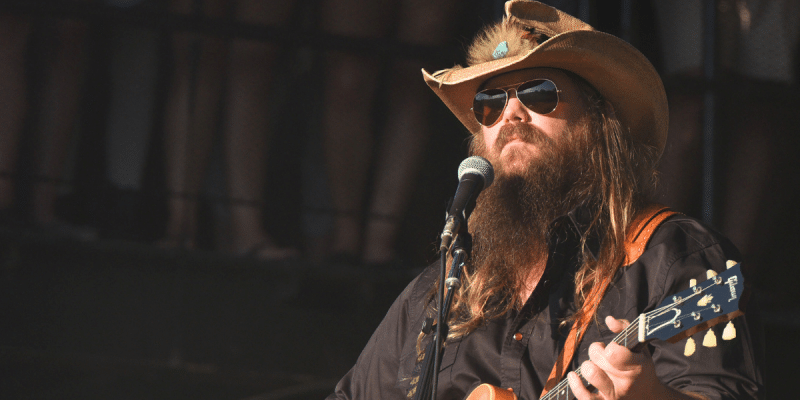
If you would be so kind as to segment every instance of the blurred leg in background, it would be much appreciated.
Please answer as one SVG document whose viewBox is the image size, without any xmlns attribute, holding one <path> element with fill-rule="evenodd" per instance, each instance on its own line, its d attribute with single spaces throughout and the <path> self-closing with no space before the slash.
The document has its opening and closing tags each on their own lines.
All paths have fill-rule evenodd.
<svg viewBox="0 0 800 400">
<path fill-rule="evenodd" d="M 16 202 L 16 188 L 15 184 L 19 137 L 24 125 L 27 106 L 27 81 L 25 52 L 31 29 L 31 21 L 26 17 L 11 15 L 1 15 L 0 20 L 0 57 L 3 61 L 0 65 L 0 96 L 0 214 L 0 223 L 7 224 L 15 221 L 16 215 L 19 211 Z"/>
<path fill-rule="evenodd" d="M 67 157 L 73 142 L 84 79 L 83 74 L 85 63 L 85 45 L 88 28 L 85 22 L 66 19 L 55 22 L 52 60 L 44 65 L 44 77 L 37 131 L 38 136 L 35 156 L 37 172 L 33 185 L 33 214 L 35 223 L 44 228 L 56 228 L 66 225 L 56 218 L 56 202 L 64 175 Z"/>
<path fill-rule="evenodd" d="M 72 226 L 57 216 L 56 202 L 61 191 L 69 186 L 65 180 L 66 163 L 75 138 L 77 116 L 80 108 L 85 64 L 85 46 L 88 28 L 84 21 L 65 18 L 44 18 L 34 21 L 25 16 L 2 16 L 0 31 L 2 38 L 2 81 L 0 91 L 2 135 L 0 140 L 0 210 L 9 215 L 13 212 L 13 219 L 19 222 L 27 220 L 39 229 L 52 233 L 69 235 L 81 239 L 92 239 L 95 235 L 89 230 Z M 17 203 L 20 186 L 14 185 L 14 179 L 21 176 L 18 170 L 22 131 L 31 133 L 26 139 L 33 157 L 26 166 L 32 168 L 29 207 Z M 23 217 L 24 212 L 30 212 L 30 219 Z"/>
<path fill-rule="evenodd" d="M 198 200 L 207 176 L 209 159 L 217 131 L 221 133 L 223 167 L 229 218 L 220 230 L 217 246 L 238 255 L 266 259 L 280 259 L 295 256 L 295 250 L 278 246 L 265 230 L 264 195 L 281 195 L 280 190 L 267 194 L 268 180 L 266 164 L 271 133 L 270 112 L 275 100 L 271 90 L 275 77 L 275 63 L 279 46 L 275 43 L 245 38 L 229 39 L 179 32 L 173 36 L 174 66 L 166 119 L 167 177 L 170 216 L 163 245 L 194 247 L 198 226 Z M 228 2 L 179 0 L 172 3 L 176 12 L 196 12 L 218 19 L 233 14 L 237 22 L 277 27 L 286 26 L 293 2 L 241 0 L 232 5 Z"/>
<path fill-rule="evenodd" d="M 421 59 L 405 58 L 394 58 L 388 68 L 388 89 L 385 93 L 385 119 L 381 135 L 381 140 L 375 160 L 375 170 L 368 214 L 366 218 L 363 246 L 361 250 L 361 261 L 369 265 L 383 265 L 397 260 L 397 236 L 401 229 L 409 201 L 415 188 L 415 184 L 430 135 L 437 134 L 432 132 L 429 119 L 432 102 L 436 99 L 422 80 L 420 70 L 427 66 Z M 396 15 L 397 21 L 396 39 L 399 43 L 432 47 L 441 46 L 450 41 L 459 9 L 455 0 L 429 2 L 418 0 L 403 0 Z"/>
<path fill-rule="evenodd" d="M 373 54 L 330 50 L 325 55 L 324 109 L 322 126 L 330 190 L 334 216 L 329 252 L 331 259 L 377 266 L 396 262 L 397 239 L 429 135 L 428 114 L 432 98 L 419 74 L 424 62 L 407 55 L 393 54 L 384 60 Z M 455 1 L 444 1 L 432 3 L 413 0 L 389 2 L 362 2 L 350 0 L 326 0 L 321 7 L 322 27 L 326 33 L 362 39 L 393 40 L 404 45 L 435 46 L 443 44 L 451 37 L 452 23 L 458 15 Z"/>
<path fill-rule="evenodd" d="M 270 145 L 273 134 L 270 117 L 274 117 L 273 108 L 277 99 L 271 95 L 276 76 L 276 63 L 281 60 L 278 53 L 280 46 L 276 43 L 237 38 L 231 44 L 224 130 L 224 143 L 226 163 L 226 175 L 230 199 L 230 249 L 234 254 L 262 259 L 283 259 L 297 256 L 297 250 L 280 246 L 265 230 L 265 223 L 270 223 L 264 211 L 265 196 L 280 196 L 283 191 L 270 185 L 266 168 L 268 154 L 274 152 Z M 239 0 L 236 10 L 236 17 L 240 22 L 286 28 L 293 5 L 292 1 Z"/>
<path fill-rule="evenodd" d="M 382 64 L 377 56 L 364 52 L 347 52 L 332 48 L 324 53 L 325 79 L 323 91 L 322 129 L 327 171 L 334 216 L 331 251 L 336 258 L 354 262 L 360 255 L 365 192 L 375 136 L 374 109 Z M 396 1 L 374 2 L 364 2 L 356 0 L 323 0 L 320 7 L 321 25 L 325 33 L 361 39 L 382 39 L 387 35 Z"/>
<path fill-rule="evenodd" d="M 161 246 L 194 248 L 198 225 L 198 203 L 201 190 L 207 174 L 207 167 L 212 144 L 219 126 L 220 108 L 228 55 L 228 44 L 226 39 L 202 35 L 194 32 L 177 31 L 173 33 L 171 40 L 172 69 L 167 97 L 164 132 L 165 138 L 165 153 L 166 181 L 168 193 L 168 217 L 165 237 L 160 241 Z M 203 15 L 213 18 L 221 18 L 227 15 L 229 5 L 224 0 L 173 0 L 169 6 L 172 13 Z"/>
</svg>

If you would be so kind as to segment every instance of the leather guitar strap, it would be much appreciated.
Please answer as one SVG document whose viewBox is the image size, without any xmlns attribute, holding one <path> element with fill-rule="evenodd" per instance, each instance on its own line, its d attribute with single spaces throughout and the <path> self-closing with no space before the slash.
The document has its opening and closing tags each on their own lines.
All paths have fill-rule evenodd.
<svg viewBox="0 0 800 400">
<path fill-rule="evenodd" d="M 610 277 L 593 287 L 584 302 L 582 317 L 574 323 L 568 335 L 563 348 L 550 374 L 540 397 L 544 395 L 563 379 L 564 374 L 573 357 L 574 353 L 595 313 L 600 302 L 610 282 Z M 642 254 L 652 234 L 665 219 L 677 213 L 662 205 L 652 204 L 639 212 L 629 227 L 625 243 L 626 258 L 623 265 L 627 266 L 636 261 Z"/>
</svg>

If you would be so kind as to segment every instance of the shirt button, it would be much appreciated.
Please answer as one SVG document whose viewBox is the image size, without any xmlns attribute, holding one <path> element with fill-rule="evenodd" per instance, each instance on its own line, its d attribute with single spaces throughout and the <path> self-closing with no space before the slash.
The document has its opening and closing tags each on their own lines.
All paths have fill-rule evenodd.
<svg viewBox="0 0 800 400">
<path fill-rule="evenodd" d="M 523 336 L 522 334 L 518 332 L 519 333 L 514 334 L 514 339 L 518 341 L 522 340 Z"/>
</svg>

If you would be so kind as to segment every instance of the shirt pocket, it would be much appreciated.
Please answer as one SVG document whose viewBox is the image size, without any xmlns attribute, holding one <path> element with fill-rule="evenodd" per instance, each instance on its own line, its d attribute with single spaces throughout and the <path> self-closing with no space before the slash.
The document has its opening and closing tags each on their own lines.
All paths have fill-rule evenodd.
<svg viewBox="0 0 800 400">
<path fill-rule="evenodd" d="M 425 353 L 426 347 L 430 344 L 433 335 L 428 335 L 421 342 L 422 355 L 417 355 L 417 348 L 416 337 L 410 339 L 405 343 L 401 354 L 400 365 L 398 371 L 397 383 L 399 388 L 407 395 L 417 384 L 421 377 L 420 371 L 424 363 Z M 449 371 L 455 362 L 456 357 L 461 340 L 459 339 L 447 343 L 444 347 L 440 369 L 439 378 L 440 382 L 444 380 L 451 380 Z"/>
<path fill-rule="evenodd" d="M 460 338 L 447 343 L 447 344 L 444 348 L 444 352 L 442 357 L 442 361 L 440 367 L 440 372 L 452 366 L 455 362 L 456 357 L 460 343 L 462 342 Z"/>
</svg>

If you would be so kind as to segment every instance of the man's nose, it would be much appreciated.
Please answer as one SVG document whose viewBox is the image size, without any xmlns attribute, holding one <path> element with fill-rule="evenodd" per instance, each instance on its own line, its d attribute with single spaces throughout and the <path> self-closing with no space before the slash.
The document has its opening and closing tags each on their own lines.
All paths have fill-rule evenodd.
<svg viewBox="0 0 800 400">
<path fill-rule="evenodd" d="M 509 98 L 505 109 L 502 117 L 503 121 L 510 122 L 514 121 L 521 122 L 529 122 L 530 116 L 527 109 L 519 100 L 516 95 L 516 93 L 514 90 L 513 96 L 509 93 L 510 98 Z"/>
</svg>

